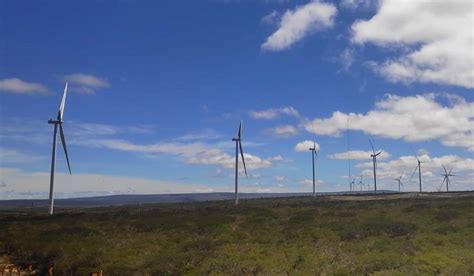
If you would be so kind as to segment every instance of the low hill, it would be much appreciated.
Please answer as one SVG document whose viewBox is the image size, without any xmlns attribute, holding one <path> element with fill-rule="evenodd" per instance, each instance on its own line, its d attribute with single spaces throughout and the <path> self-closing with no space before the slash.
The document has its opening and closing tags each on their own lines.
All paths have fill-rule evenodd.
<svg viewBox="0 0 474 276">
<path fill-rule="evenodd" d="M 99 207 L 115 205 L 122 205 L 154 203 L 190 202 L 225 200 L 234 199 L 234 193 L 226 192 L 216 192 L 214 193 L 198 193 L 176 194 L 162 194 L 140 195 L 117 195 L 90 197 L 55 199 L 55 206 L 60 207 Z M 12 200 L 0 200 L 0 210 L 24 207 L 36 207 L 48 205 L 48 199 L 14 199 Z M 239 193 L 239 199 L 273 198 L 282 197 L 304 196 L 311 195 L 308 193 Z M 348 192 L 334 192 L 330 193 L 318 193 L 318 195 L 342 195 L 350 193 Z M 378 193 L 394 193 L 393 191 L 387 190 L 383 190 Z M 369 192 L 356 192 L 353 194 L 366 194 Z"/>
</svg>

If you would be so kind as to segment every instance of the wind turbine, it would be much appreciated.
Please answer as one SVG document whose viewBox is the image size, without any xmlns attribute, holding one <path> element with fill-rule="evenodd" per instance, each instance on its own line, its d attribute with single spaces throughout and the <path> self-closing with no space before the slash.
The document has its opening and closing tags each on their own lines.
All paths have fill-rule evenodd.
<svg viewBox="0 0 474 276">
<path fill-rule="evenodd" d="M 239 151 L 240 149 L 240 152 L 243 164 L 246 177 L 248 177 L 244 157 L 242 143 L 241 141 L 242 137 L 242 125 L 243 123 L 241 119 L 237 135 L 237 138 L 233 138 L 232 141 L 235 141 L 236 145 L 235 160 L 235 205 L 238 205 L 238 163 L 239 165 L 238 159 Z"/>
<path fill-rule="evenodd" d="M 449 185 L 450 181 L 449 177 L 452 176 L 456 176 L 452 174 L 451 175 L 452 169 L 448 172 L 444 165 L 442 166 L 445 172 L 445 173 L 441 175 L 445 177 L 444 178 L 442 183 L 443 185 L 445 181 L 446 183 L 446 191 L 449 192 Z"/>
<path fill-rule="evenodd" d="M 314 134 L 314 128 L 312 124 L 313 132 L 313 146 L 308 149 L 312 152 L 312 171 L 313 193 L 313 197 L 317 196 L 316 195 L 315 186 L 315 158 L 317 157 L 316 144 Z"/>
<path fill-rule="evenodd" d="M 362 178 L 363 177 L 361 173 L 360 178 L 359 183 L 358 183 L 360 187 L 360 188 L 362 192 L 363 187 L 363 183 Z"/>
<path fill-rule="evenodd" d="M 355 179 L 354 177 L 351 181 L 350 179 L 350 193 L 352 194 L 353 191 L 355 191 Z"/>
<path fill-rule="evenodd" d="M 52 119 L 48 120 L 48 124 L 54 124 L 53 144 L 52 153 L 51 171 L 50 180 L 49 204 L 49 214 L 52 215 L 54 208 L 54 177 L 55 173 L 56 153 L 56 142 L 58 126 L 59 126 L 59 129 L 61 140 L 66 158 L 67 163 L 69 172 L 71 175 L 71 170 L 68 156 L 65 137 L 64 132 L 62 125 L 63 121 L 63 116 L 67 91 L 68 83 L 66 82 L 63 95 L 57 115 L 56 120 Z"/>
<path fill-rule="evenodd" d="M 369 155 L 372 157 L 373 161 L 373 166 L 374 184 L 374 192 L 376 195 L 377 191 L 376 172 L 377 162 L 377 156 L 381 154 L 382 152 L 382 150 L 376 153 L 374 149 L 372 141 L 369 139 L 370 144 L 373 152 L 373 154 Z"/>
<path fill-rule="evenodd" d="M 413 177 L 413 175 L 416 171 L 418 168 L 419 176 L 419 184 L 420 194 L 422 191 L 422 183 L 421 168 L 421 164 L 426 162 L 424 162 L 420 161 L 417 155 L 415 153 L 415 158 L 417 159 L 417 163 L 418 163 L 412 175 Z"/>
<path fill-rule="evenodd" d="M 401 187 L 403 184 L 401 180 L 403 176 L 403 172 L 399 177 L 394 179 L 394 180 L 398 182 L 399 192 L 400 194 L 401 190 Z"/>
</svg>

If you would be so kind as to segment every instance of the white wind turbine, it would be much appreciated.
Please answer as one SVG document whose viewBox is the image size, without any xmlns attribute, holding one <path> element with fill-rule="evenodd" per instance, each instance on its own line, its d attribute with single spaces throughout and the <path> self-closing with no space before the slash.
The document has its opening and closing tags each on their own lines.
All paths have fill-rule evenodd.
<svg viewBox="0 0 474 276">
<path fill-rule="evenodd" d="M 377 163 L 377 156 L 381 154 L 382 152 L 382 150 L 376 153 L 374 149 L 372 141 L 369 139 L 370 144 L 372 149 L 373 154 L 369 155 L 373 158 L 373 166 L 374 184 L 374 192 L 376 195 L 377 191 L 376 173 Z"/>
<path fill-rule="evenodd" d="M 312 175 L 313 193 L 313 197 L 317 196 L 316 195 L 316 189 L 315 191 L 316 185 L 316 179 L 315 164 L 315 160 L 317 157 L 317 152 L 315 138 L 314 126 L 312 124 L 313 136 L 313 146 L 309 148 L 312 154 Z"/>
<path fill-rule="evenodd" d="M 54 208 L 54 178 L 55 174 L 56 152 L 56 142 L 58 126 L 59 126 L 59 130 L 61 139 L 67 163 L 69 172 L 71 175 L 71 170 L 68 156 L 64 131 L 62 126 L 63 122 L 63 115 L 65 106 L 65 102 L 67 93 L 68 83 L 66 82 L 63 95 L 57 115 L 56 120 L 50 119 L 47 124 L 54 124 L 53 144 L 52 153 L 51 171 L 50 180 L 49 203 L 49 214 L 52 215 Z"/>
<path fill-rule="evenodd" d="M 445 177 L 444 178 L 442 183 L 443 185 L 445 181 L 446 183 L 446 192 L 449 192 L 450 176 L 454 176 L 456 175 L 452 174 L 451 175 L 452 169 L 449 170 L 449 173 L 447 170 L 443 164 L 442 168 L 443 167 L 445 173 L 441 175 Z"/>
<path fill-rule="evenodd" d="M 397 181 L 399 190 L 399 194 L 401 191 L 401 187 L 403 184 L 401 180 L 403 176 L 403 172 L 398 178 L 394 178 L 395 181 Z"/>
<path fill-rule="evenodd" d="M 235 160 L 235 205 L 238 205 L 238 177 L 238 167 L 239 161 L 238 163 L 239 149 L 240 151 L 246 177 L 248 177 L 246 167 L 243 150 L 242 144 L 241 139 L 242 141 L 242 125 L 243 123 L 241 119 L 237 135 L 237 138 L 233 138 L 232 141 L 235 141 L 236 145 Z"/>
</svg>

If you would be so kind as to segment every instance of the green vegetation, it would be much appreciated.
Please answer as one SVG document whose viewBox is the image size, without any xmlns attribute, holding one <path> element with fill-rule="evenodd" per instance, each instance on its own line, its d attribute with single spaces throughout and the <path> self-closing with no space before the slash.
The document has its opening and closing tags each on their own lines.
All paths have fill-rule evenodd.
<svg viewBox="0 0 474 276">
<path fill-rule="evenodd" d="M 410 198 L 387 200 L 355 201 L 339 201 L 324 197 L 316 199 L 304 197 L 250 200 L 245 200 L 236 208 L 230 201 L 195 203 L 109 207 L 68 211 L 49 217 L 42 214 L 0 214 L 0 248 L 20 265 L 34 264 L 41 269 L 52 263 L 60 274 L 79 274 L 101 269 L 108 275 L 141 274 L 175 275 L 180 274 L 246 275 L 253 274 L 335 274 L 339 275 L 358 274 L 400 275 L 428 274 L 474 275 L 474 196 L 454 198 Z"/>
</svg>

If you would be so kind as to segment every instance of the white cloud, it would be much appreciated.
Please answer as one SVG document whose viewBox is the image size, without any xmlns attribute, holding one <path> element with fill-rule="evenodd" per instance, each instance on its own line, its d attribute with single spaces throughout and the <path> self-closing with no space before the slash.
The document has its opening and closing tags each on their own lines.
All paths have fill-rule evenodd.
<svg viewBox="0 0 474 276">
<path fill-rule="evenodd" d="M 171 181 L 166 181 L 133 177 L 116 176 L 99 174 L 75 174 L 71 175 L 64 173 L 57 172 L 55 175 L 55 193 L 57 198 L 96 196 L 131 193 L 136 194 L 190 193 L 206 191 L 217 189 L 221 191 L 231 191 L 231 185 L 218 187 L 211 187 L 206 185 L 196 184 L 190 184 Z M 50 172 L 36 172 L 30 173 L 12 168 L 0 168 L 0 177 L 1 183 L 4 183 L 0 197 L 4 199 L 23 198 L 48 198 Z"/>
<path fill-rule="evenodd" d="M 345 48 L 341 53 L 339 57 L 339 59 L 344 70 L 349 70 L 352 65 L 353 64 L 355 59 L 354 57 L 355 53 L 353 49 L 349 48 Z"/>
<path fill-rule="evenodd" d="M 309 151 L 309 149 L 313 147 L 315 144 L 316 150 L 317 151 L 321 150 L 319 144 L 309 140 L 306 140 L 299 143 L 295 146 L 295 151 L 300 152 L 304 152 Z"/>
<path fill-rule="evenodd" d="M 271 25 L 272 24 L 276 23 L 278 15 L 278 12 L 274 10 L 270 13 L 266 15 L 261 19 L 262 23 Z"/>
<path fill-rule="evenodd" d="M 106 148 L 116 150 L 130 152 L 142 153 L 152 157 L 157 154 L 169 154 L 179 156 L 186 163 L 191 164 L 214 165 L 219 165 L 225 168 L 233 168 L 235 164 L 235 157 L 214 146 L 198 142 L 186 143 L 159 143 L 144 145 L 135 144 L 125 140 L 111 139 L 88 139 L 81 141 L 76 141 L 75 144 L 79 144 L 85 146 Z M 275 161 L 280 161 L 281 156 L 272 157 L 265 159 L 259 157 L 245 152 L 244 156 L 248 170 L 252 170 L 257 169 L 271 167 Z"/>
<path fill-rule="evenodd" d="M 304 186 L 312 187 L 313 183 L 313 180 L 311 179 L 305 179 L 300 181 L 300 184 Z M 324 181 L 323 181 L 319 179 L 315 179 L 315 182 L 316 186 L 321 186 L 325 184 Z M 317 190 L 316 192 L 318 192 Z"/>
<path fill-rule="evenodd" d="M 312 1 L 305 5 L 296 7 L 294 10 L 287 10 L 283 15 L 279 23 L 279 29 L 267 38 L 261 47 L 266 50 L 275 51 L 280 51 L 286 49 L 312 32 L 319 30 L 330 28 L 334 25 L 334 18 L 337 12 L 336 8 L 333 4 L 318 2 L 320 1 Z"/>
<path fill-rule="evenodd" d="M 289 137 L 298 134 L 298 129 L 295 127 L 291 125 L 282 125 L 278 126 L 275 126 L 277 127 L 267 129 L 267 132 L 271 135 L 278 137 Z"/>
<path fill-rule="evenodd" d="M 88 173 L 82 173 L 70 175 L 65 173 L 56 172 L 55 177 L 55 198 L 87 197 L 120 194 L 161 194 L 184 193 L 221 192 L 233 192 L 233 182 L 230 180 L 228 184 L 218 185 L 207 185 L 196 183 L 189 183 L 177 181 L 165 181 L 157 179 Z M 0 199 L 19 199 L 30 198 L 41 199 L 48 198 L 50 172 L 28 172 L 15 168 L 10 168 L 0 167 Z M 259 183 L 254 184 L 250 184 L 243 178 L 239 190 L 242 192 L 296 192 L 301 191 L 296 187 L 286 187 L 279 185 L 264 186 Z"/>
<path fill-rule="evenodd" d="M 195 132 L 186 134 L 177 138 L 176 140 L 180 141 L 184 141 L 203 140 L 212 140 L 221 138 L 222 136 L 221 134 L 212 129 L 205 129 L 200 132 Z"/>
<path fill-rule="evenodd" d="M 339 160 L 348 160 L 350 155 L 350 160 L 363 160 L 372 159 L 371 154 L 373 154 L 373 152 L 371 151 L 354 150 L 350 151 L 342 152 L 328 155 L 329 160 L 330 159 Z M 382 160 L 390 157 L 390 153 L 383 151 L 377 158 L 377 160 Z M 377 153 L 380 150 L 376 150 Z"/>
<path fill-rule="evenodd" d="M 439 140 L 443 145 L 462 147 L 474 152 L 474 103 L 461 100 L 444 105 L 436 101 L 441 98 L 433 94 L 420 95 L 403 97 L 394 95 L 388 95 L 382 100 L 376 103 L 374 109 L 369 111 L 365 114 L 351 113 L 347 114 L 339 111 L 334 112 L 331 117 L 322 119 L 318 118 L 312 121 L 315 134 L 337 136 L 347 129 L 347 118 L 349 118 L 349 129 L 358 130 L 370 135 L 395 139 L 403 139 L 408 142 L 432 140 Z M 313 132 L 311 122 L 306 122 L 305 129 L 309 132 Z"/>
<path fill-rule="evenodd" d="M 0 80 L 0 91 L 8 93 L 21 94 L 39 94 L 43 95 L 48 94 L 48 90 L 47 87 L 41 84 L 37 83 L 27 82 L 22 80 L 18 78 L 8 78 L 10 79 L 6 79 Z"/>
<path fill-rule="evenodd" d="M 340 3 L 341 6 L 345 8 L 353 9 L 364 8 L 369 8 L 377 5 L 379 1 L 380 0 L 341 0 Z"/>
<path fill-rule="evenodd" d="M 289 107 L 277 108 L 272 108 L 264 110 L 256 111 L 251 111 L 249 112 L 249 116 L 254 119 L 265 119 L 267 120 L 276 118 L 280 116 L 281 115 L 285 115 L 295 117 L 299 117 L 299 113 L 296 109 L 291 106 L 287 106 Z"/>
<path fill-rule="evenodd" d="M 372 67 L 389 80 L 395 82 L 427 82 L 454 85 L 470 88 L 474 88 L 474 57 L 473 53 L 474 35 L 472 29 L 474 25 L 474 7 L 471 1 L 401 1 L 383 0 L 380 4 L 377 14 L 370 19 L 356 21 L 352 26 L 352 41 L 359 44 L 372 43 L 378 46 L 391 49 L 400 49 L 398 57 L 390 58 L 382 62 L 372 62 Z"/>
<path fill-rule="evenodd" d="M 73 74 L 66 75 L 62 78 L 71 84 L 72 88 L 80 93 L 87 94 L 95 94 L 96 90 L 110 87 L 110 83 L 106 80 L 102 78 L 90 74 L 77 73 Z"/>
<path fill-rule="evenodd" d="M 0 147 L 0 165 L 7 163 L 28 163 L 33 162 L 44 159 L 44 158 L 45 157 L 32 154 L 28 154 L 24 152 L 13 149 L 11 149 Z"/>
</svg>

